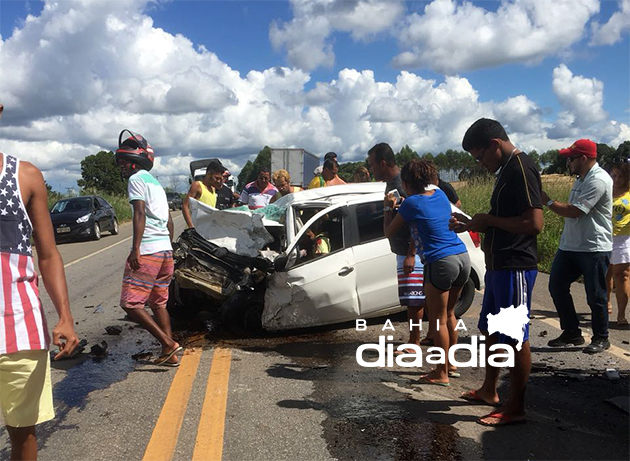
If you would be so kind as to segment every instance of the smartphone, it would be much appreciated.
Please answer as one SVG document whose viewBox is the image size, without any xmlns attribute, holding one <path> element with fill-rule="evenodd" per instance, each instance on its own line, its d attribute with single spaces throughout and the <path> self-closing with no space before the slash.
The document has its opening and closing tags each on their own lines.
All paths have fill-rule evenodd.
<svg viewBox="0 0 630 461">
<path fill-rule="evenodd" d="M 392 194 L 396 200 L 396 202 L 397 204 L 400 200 L 401 196 L 398 190 L 396 189 L 394 189 L 390 191 L 389 190 L 388 195 L 391 194 Z"/>
</svg>

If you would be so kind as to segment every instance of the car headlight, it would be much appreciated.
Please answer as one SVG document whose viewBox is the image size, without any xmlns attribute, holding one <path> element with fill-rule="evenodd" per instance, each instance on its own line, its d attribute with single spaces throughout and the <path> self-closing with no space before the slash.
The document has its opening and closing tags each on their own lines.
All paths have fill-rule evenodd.
<svg viewBox="0 0 630 461">
<path fill-rule="evenodd" d="M 92 214 L 87 214 L 81 217 L 76 220 L 77 223 L 84 223 L 88 221 L 91 215 Z"/>
</svg>

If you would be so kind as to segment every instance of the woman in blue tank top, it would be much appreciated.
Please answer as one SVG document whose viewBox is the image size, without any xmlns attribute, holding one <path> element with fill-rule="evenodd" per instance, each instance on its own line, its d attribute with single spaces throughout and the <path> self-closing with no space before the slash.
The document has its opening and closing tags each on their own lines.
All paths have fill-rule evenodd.
<svg viewBox="0 0 630 461">
<path fill-rule="evenodd" d="M 434 345 L 445 352 L 445 363 L 437 365 L 436 369 L 420 377 L 420 382 L 450 387 L 449 376 L 455 376 L 455 367 L 449 365 L 448 354 L 449 347 L 457 344 L 456 320 L 454 313 L 454 308 L 463 287 L 469 277 L 471 268 L 466 246 L 453 231 L 449 230 L 449 221 L 451 217 L 451 205 L 446 195 L 434 185 L 437 181 L 437 171 L 433 163 L 423 160 L 413 160 L 402 167 L 401 176 L 404 189 L 408 196 L 401 204 L 395 217 L 390 210 L 396 205 L 391 195 L 385 198 L 385 235 L 389 237 L 395 234 L 405 223 L 409 225 L 411 236 L 425 265 L 424 288 L 430 321 L 435 322 L 440 326 L 434 332 Z"/>
</svg>

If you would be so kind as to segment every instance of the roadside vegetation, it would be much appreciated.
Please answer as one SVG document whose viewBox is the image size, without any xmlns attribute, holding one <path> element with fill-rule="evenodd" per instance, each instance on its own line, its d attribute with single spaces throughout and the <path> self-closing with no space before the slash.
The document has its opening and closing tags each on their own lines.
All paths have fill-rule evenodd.
<svg viewBox="0 0 630 461">
<path fill-rule="evenodd" d="M 546 273 L 550 272 L 552 262 L 558 246 L 564 225 L 564 219 L 543 206 L 544 226 L 543 231 L 538 237 L 539 270 Z M 471 216 L 477 213 L 487 213 L 490 208 L 490 199 L 494 185 L 494 180 L 484 178 L 455 184 L 464 211 Z M 567 203 L 573 182 L 573 178 L 563 175 L 554 174 L 542 176 L 543 188 L 552 199 Z"/>
</svg>

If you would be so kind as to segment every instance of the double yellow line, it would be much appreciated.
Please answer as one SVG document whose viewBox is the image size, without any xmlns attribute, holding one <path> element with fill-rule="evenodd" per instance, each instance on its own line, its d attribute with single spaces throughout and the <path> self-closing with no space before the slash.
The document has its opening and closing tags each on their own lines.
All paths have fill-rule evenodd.
<svg viewBox="0 0 630 461">
<path fill-rule="evenodd" d="M 231 353 L 229 349 L 217 348 L 214 352 L 210 372 L 208 377 L 204 402 L 198 428 L 192 461 L 220 461 L 222 457 L 225 420 L 231 359 Z M 182 357 L 181 362 L 170 388 L 161 412 L 144 455 L 143 461 L 168 461 L 172 459 L 177 443 L 180 431 L 201 358 L 202 351 L 193 351 Z"/>
</svg>

